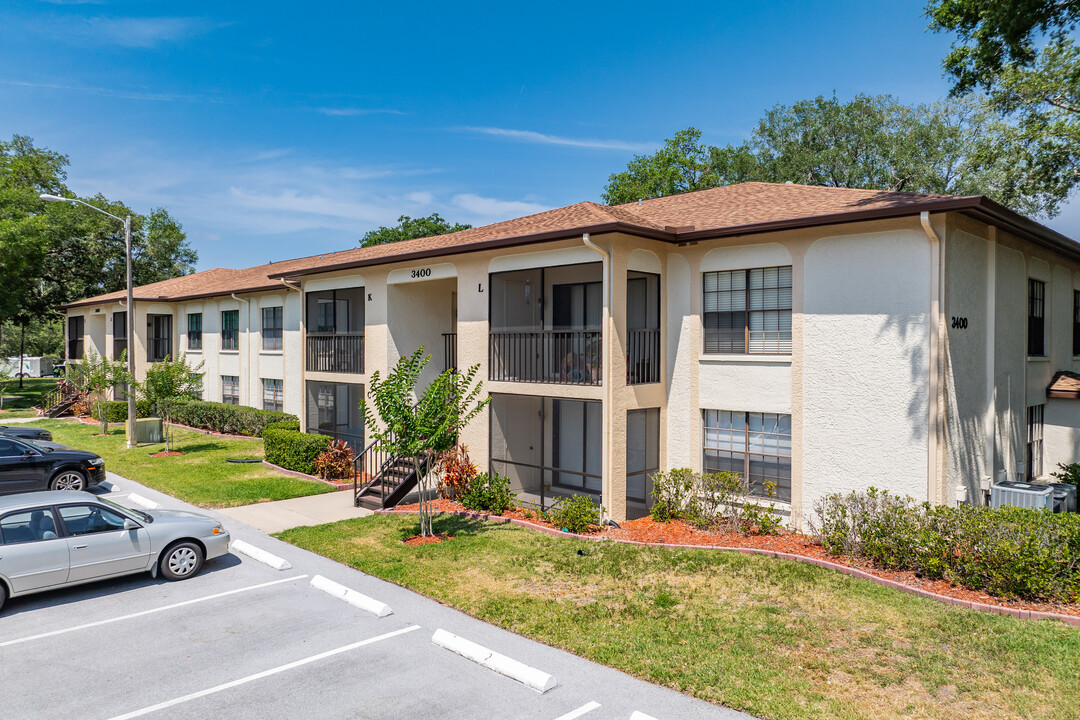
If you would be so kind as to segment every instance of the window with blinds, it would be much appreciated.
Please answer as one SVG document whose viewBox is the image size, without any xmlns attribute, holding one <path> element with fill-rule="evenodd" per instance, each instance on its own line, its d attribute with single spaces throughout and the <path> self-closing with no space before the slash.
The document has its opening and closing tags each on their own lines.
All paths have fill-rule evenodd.
<svg viewBox="0 0 1080 720">
<path fill-rule="evenodd" d="M 791 354 L 792 296 L 792 266 L 773 267 L 726 271 L 706 272 L 703 276 L 703 317 L 706 354 Z"/>
<path fill-rule="evenodd" d="M 1045 356 L 1045 282 L 1029 278 L 1028 315 L 1028 356 L 1037 357 Z"/>
<path fill-rule="evenodd" d="M 725 472 L 738 473 L 748 480 L 751 495 L 772 498 L 787 502 L 791 500 L 791 415 L 719 410 L 703 410 L 703 461 L 705 472 Z"/>
</svg>

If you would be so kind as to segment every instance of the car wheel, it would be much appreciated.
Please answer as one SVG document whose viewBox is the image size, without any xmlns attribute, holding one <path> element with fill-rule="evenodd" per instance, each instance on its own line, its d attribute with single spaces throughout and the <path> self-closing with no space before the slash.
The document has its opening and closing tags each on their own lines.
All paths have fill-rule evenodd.
<svg viewBox="0 0 1080 720">
<path fill-rule="evenodd" d="M 3 582 L 0 582 L 0 609 L 2 609 L 7 597 L 7 591 L 6 587 Z"/>
<path fill-rule="evenodd" d="M 176 544 L 168 548 L 163 554 L 160 564 L 160 572 L 167 579 L 171 581 L 186 579 L 198 573 L 202 566 L 204 558 L 203 552 L 200 546 L 192 542 L 185 541 Z"/>
<path fill-rule="evenodd" d="M 87 485 L 85 476 L 81 472 L 74 470 L 66 470 L 61 472 L 53 478 L 50 484 L 50 489 L 55 490 L 73 490 L 78 491 L 85 490 Z"/>
</svg>

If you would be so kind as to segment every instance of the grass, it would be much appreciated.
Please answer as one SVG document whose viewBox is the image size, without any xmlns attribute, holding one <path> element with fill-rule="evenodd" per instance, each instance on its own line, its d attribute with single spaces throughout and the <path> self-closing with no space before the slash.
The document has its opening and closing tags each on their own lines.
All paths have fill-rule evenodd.
<svg viewBox="0 0 1080 720">
<path fill-rule="evenodd" d="M 0 391 L 4 396 L 3 411 L 0 411 L 0 425 L 7 418 L 32 417 L 38 413 L 31 408 L 41 405 L 44 401 L 44 396 L 55 389 L 57 380 L 53 378 L 23 378 L 23 389 L 19 389 L 19 379 L 8 380 Z"/>
<path fill-rule="evenodd" d="M 151 454 L 165 449 L 163 444 L 126 449 L 123 425 L 110 425 L 110 435 L 99 437 L 100 427 L 71 421 L 40 421 L 31 424 L 49 429 L 57 442 L 97 453 L 104 458 L 107 470 L 201 507 L 212 508 L 229 507 L 317 494 L 334 491 L 325 484 L 286 475 L 261 463 L 239 464 L 226 462 L 227 458 L 263 458 L 262 439 L 242 439 L 222 438 L 180 428 L 173 428 L 173 449 L 182 452 L 180 456 L 152 457 Z"/>
<path fill-rule="evenodd" d="M 504 628 L 696 697 L 771 719 L 854 718 L 1075 718 L 1080 689 L 1080 629 L 1052 621 L 1026 621 L 956 608 L 803 563 L 728 552 L 654 548 L 553 537 L 513 526 L 440 515 L 434 529 L 456 537 L 443 544 L 407 548 L 400 541 L 419 530 L 414 516 L 373 516 L 281 532 L 277 537 L 414 590 Z"/>
</svg>

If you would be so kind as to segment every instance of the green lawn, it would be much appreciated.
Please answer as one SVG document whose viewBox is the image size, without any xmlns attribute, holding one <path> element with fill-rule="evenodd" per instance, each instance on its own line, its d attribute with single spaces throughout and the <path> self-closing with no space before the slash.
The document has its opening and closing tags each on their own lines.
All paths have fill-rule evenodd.
<svg viewBox="0 0 1080 720">
<path fill-rule="evenodd" d="M 652 548 L 554 537 L 509 525 L 439 516 L 434 529 L 456 536 L 446 544 L 406 547 L 400 541 L 419 529 L 413 516 L 373 516 L 279 533 L 278 537 L 421 593 L 510 630 L 679 691 L 767 718 L 802 720 L 817 718 L 1075 718 L 1080 697 L 1080 629 L 1051 621 L 1025 621 L 956 608 L 806 564 L 727 552 Z"/>
<path fill-rule="evenodd" d="M 57 442 L 97 453 L 104 458 L 106 469 L 195 505 L 210 508 L 229 507 L 316 494 L 333 491 L 329 485 L 286 475 L 261 463 L 243 464 L 227 463 L 226 458 L 263 458 L 262 439 L 236 439 L 216 437 L 191 430 L 173 428 L 173 449 L 183 452 L 181 456 L 151 457 L 151 453 L 163 450 L 165 445 L 142 445 L 133 449 L 125 448 L 124 425 L 111 425 L 109 436 L 98 436 L 100 426 L 68 421 L 45 421 L 31 423 L 49 429 Z"/>
<path fill-rule="evenodd" d="M 12 379 L 6 382 L 0 392 L 4 395 L 3 410 L 0 414 L 0 425 L 5 418 L 26 417 L 34 417 L 37 413 L 32 408 L 43 403 L 45 395 L 55 389 L 56 383 L 56 378 L 23 378 L 23 389 L 19 389 L 19 379 Z"/>
</svg>

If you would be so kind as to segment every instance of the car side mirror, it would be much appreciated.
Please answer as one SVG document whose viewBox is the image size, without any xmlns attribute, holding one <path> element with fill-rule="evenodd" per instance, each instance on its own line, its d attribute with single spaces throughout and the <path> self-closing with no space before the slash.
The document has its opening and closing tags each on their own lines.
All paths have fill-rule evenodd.
<svg viewBox="0 0 1080 720">
<path fill-rule="evenodd" d="M 136 530 L 143 527 L 135 521 L 129 518 L 124 520 L 123 530 Z"/>
</svg>

